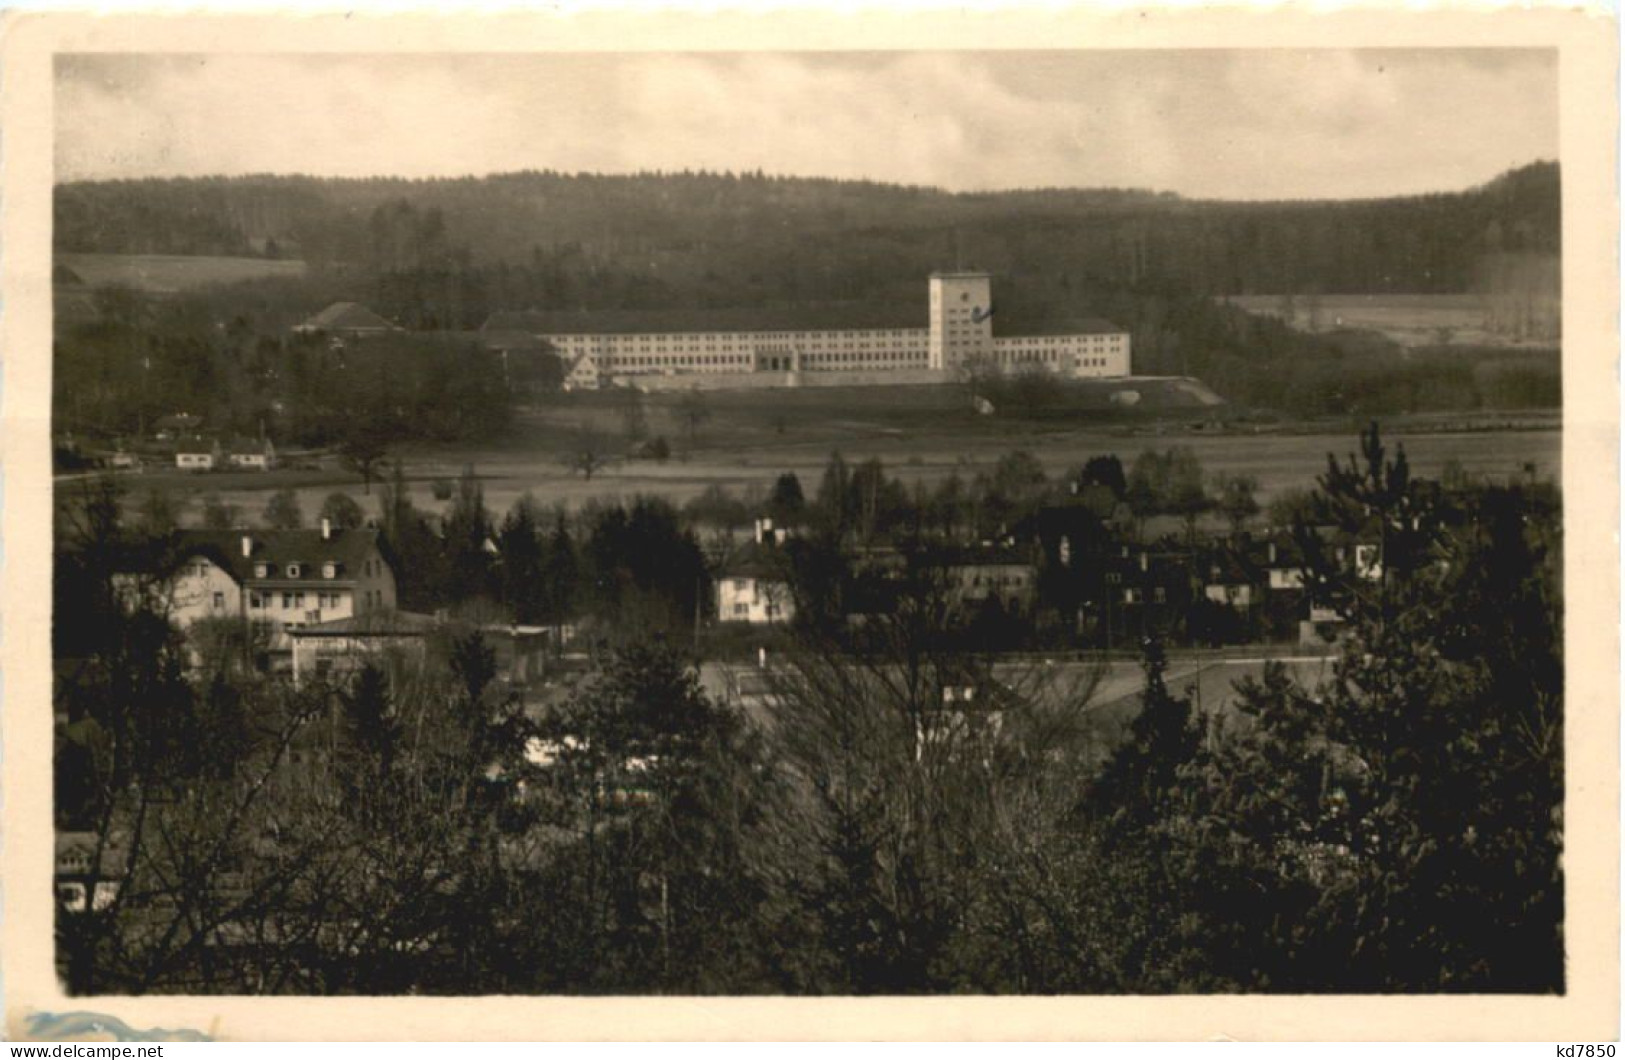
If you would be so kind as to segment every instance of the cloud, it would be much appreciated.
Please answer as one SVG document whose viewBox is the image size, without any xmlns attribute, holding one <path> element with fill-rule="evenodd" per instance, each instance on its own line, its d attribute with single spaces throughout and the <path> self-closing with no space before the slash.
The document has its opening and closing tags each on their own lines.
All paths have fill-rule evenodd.
<svg viewBox="0 0 1625 1060">
<path fill-rule="evenodd" d="M 59 59 L 57 83 L 58 179 L 266 172 L 426 177 L 536 168 L 599 171 L 730 169 L 927 184 L 962 190 L 1034 186 L 1137 186 L 1201 196 L 1246 198 L 1371 195 L 1461 187 L 1535 158 L 1557 156 L 1556 57 L 1544 51 L 1255 51 L 880 53 L 78 56 Z"/>
</svg>

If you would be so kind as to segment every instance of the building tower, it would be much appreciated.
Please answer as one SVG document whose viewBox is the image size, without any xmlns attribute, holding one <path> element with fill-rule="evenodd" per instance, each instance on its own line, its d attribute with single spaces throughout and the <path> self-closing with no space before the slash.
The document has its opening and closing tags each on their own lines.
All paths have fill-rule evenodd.
<svg viewBox="0 0 1625 1060">
<path fill-rule="evenodd" d="M 968 360 L 989 358 L 992 352 L 992 323 L 991 276 L 981 272 L 937 272 L 930 276 L 929 368 L 952 371 Z"/>
</svg>

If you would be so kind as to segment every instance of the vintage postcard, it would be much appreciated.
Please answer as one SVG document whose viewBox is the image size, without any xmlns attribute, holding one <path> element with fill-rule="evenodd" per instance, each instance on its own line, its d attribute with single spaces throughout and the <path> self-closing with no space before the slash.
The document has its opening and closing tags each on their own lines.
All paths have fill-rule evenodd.
<svg viewBox="0 0 1625 1060">
<path fill-rule="evenodd" d="M 4 25 L 0 344 L 4 365 L 4 969 L 6 1033 L 18 1037 L 471 1038 L 1615 1039 L 1618 1028 L 1618 117 L 1614 16 L 1580 10 L 1097 10 L 1012 6 L 982 9 L 583 12 L 548 15 L 16 15 Z"/>
</svg>

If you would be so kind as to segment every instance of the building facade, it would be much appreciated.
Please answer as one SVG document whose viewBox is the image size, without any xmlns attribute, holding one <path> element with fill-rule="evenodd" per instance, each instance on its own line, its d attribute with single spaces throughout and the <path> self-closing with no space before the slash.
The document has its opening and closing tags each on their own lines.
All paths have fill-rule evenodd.
<svg viewBox="0 0 1625 1060">
<path fill-rule="evenodd" d="M 558 319 L 545 314 L 516 313 L 495 315 L 484 330 L 501 336 L 524 332 L 551 345 L 567 367 L 567 386 L 580 389 L 641 376 L 778 373 L 793 378 L 805 373 L 924 371 L 952 374 L 971 364 L 1008 370 L 1032 366 L 1079 378 L 1117 378 L 1131 375 L 1130 337 L 1125 329 L 1101 320 L 1085 320 L 1070 333 L 1037 335 L 996 335 L 991 275 L 980 272 L 933 273 L 929 281 L 926 327 L 795 328 L 764 325 L 759 317 L 739 313 L 724 327 L 711 330 L 566 330 Z"/>
<path fill-rule="evenodd" d="M 787 623 L 794 618 L 795 608 L 790 579 L 790 564 L 781 547 L 786 539 L 785 530 L 774 530 L 771 520 L 757 519 L 754 538 L 731 554 L 717 571 L 715 583 L 717 617 L 720 622 L 756 624 Z"/>
<path fill-rule="evenodd" d="M 222 463 L 222 451 L 216 442 L 196 439 L 179 442 L 176 447 L 175 457 L 177 468 L 190 471 L 206 471 L 215 470 Z"/>
<path fill-rule="evenodd" d="M 380 547 L 377 530 L 334 528 L 325 521 L 319 530 L 181 531 L 174 567 L 152 587 L 161 598 L 156 602 L 182 630 L 209 619 L 240 620 L 266 633 L 269 650 L 287 651 L 287 630 L 396 608 L 395 572 Z"/>
</svg>

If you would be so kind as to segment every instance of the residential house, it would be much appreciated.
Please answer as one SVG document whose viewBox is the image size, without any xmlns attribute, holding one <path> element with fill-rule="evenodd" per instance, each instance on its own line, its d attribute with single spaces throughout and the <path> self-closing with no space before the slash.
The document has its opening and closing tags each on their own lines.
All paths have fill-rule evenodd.
<svg viewBox="0 0 1625 1060">
<path fill-rule="evenodd" d="M 1264 541 L 1261 561 L 1267 574 L 1266 622 L 1271 634 L 1280 635 L 1294 630 L 1300 643 L 1319 646 L 1334 641 L 1345 618 L 1337 589 L 1312 588 L 1308 573 L 1310 561 L 1301 542 L 1289 533 L 1273 533 Z M 1309 545 L 1318 550 L 1322 561 L 1351 573 L 1356 581 L 1379 582 L 1383 576 L 1381 544 L 1368 533 L 1327 526 L 1313 527 Z"/>
<path fill-rule="evenodd" d="M 236 468 L 266 471 L 273 469 L 276 465 L 276 452 L 274 446 L 268 439 L 252 440 L 236 440 L 227 448 L 226 455 L 229 465 Z"/>
<path fill-rule="evenodd" d="M 155 588 L 162 598 L 154 602 L 165 609 L 171 620 L 184 629 L 211 618 L 239 620 L 267 634 L 267 649 L 277 654 L 289 651 L 287 629 L 378 611 L 393 611 L 396 605 L 395 575 L 375 529 L 336 529 L 325 519 L 318 530 L 180 531 L 175 564 Z"/>
<path fill-rule="evenodd" d="M 1134 547 L 1122 544 L 1116 555 L 1106 558 L 1102 565 L 1102 592 L 1089 609 L 1093 621 L 1108 647 L 1121 645 L 1156 632 L 1166 632 L 1179 626 L 1188 614 L 1194 598 L 1191 556 L 1186 552 L 1172 548 Z"/>
<path fill-rule="evenodd" d="M 212 471 L 222 466 L 224 459 L 220 446 L 213 440 L 195 438 L 177 441 L 175 455 L 176 465 L 179 469 L 193 471 Z"/>
<path fill-rule="evenodd" d="M 982 547 L 951 552 L 941 557 L 948 606 L 951 616 L 965 618 L 991 608 L 1013 617 L 1030 615 L 1036 602 L 1037 584 L 1037 568 L 1033 562 L 1015 549 L 1007 547 Z"/>
<path fill-rule="evenodd" d="M 1263 600 L 1263 588 L 1268 576 L 1254 567 L 1245 551 L 1220 546 L 1206 557 L 1206 567 L 1202 574 L 1202 593 L 1206 600 L 1246 614 Z"/>
<path fill-rule="evenodd" d="M 111 840 L 104 842 L 96 832 L 66 831 L 55 834 L 55 892 L 59 906 L 66 912 L 75 913 L 106 909 L 116 900 L 127 872 L 128 852 L 119 844 Z"/>
<path fill-rule="evenodd" d="M 1265 568 L 1255 562 L 1251 540 L 1244 534 L 1233 540 L 1213 543 L 1193 557 L 1201 598 L 1191 610 L 1187 632 L 1192 641 L 1211 644 L 1238 643 L 1256 639 L 1261 628 L 1268 577 Z"/>
<path fill-rule="evenodd" d="M 1261 539 L 1255 539 L 1248 545 L 1250 560 L 1261 573 L 1262 600 L 1260 612 L 1264 635 L 1271 639 L 1289 639 L 1300 635 L 1300 624 L 1307 615 L 1309 593 L 1306 580 L 1305 559 L 1301 548 L 1290 532 L 1272 531 Z"/>
<path fill-rule="evenodd" d="M 719 568 L 715 582 L 718 621 L 763 624 L 788 622 L 794 617 L 795 609 L 791 587 L 789 562 L 782 549 L 782 531 L 774 531 L 771 520 L 759 519 L 756 524 L 754 539 L 734 551 Z"/>
<path fill-rule="evenodd" d="M 600 372 L 595 357 L 589 353 L 582 353 L 571 361 L 565 373 L 563 388 L 568 391 L 600 389 L 606 379 Z"/>
</svg>

